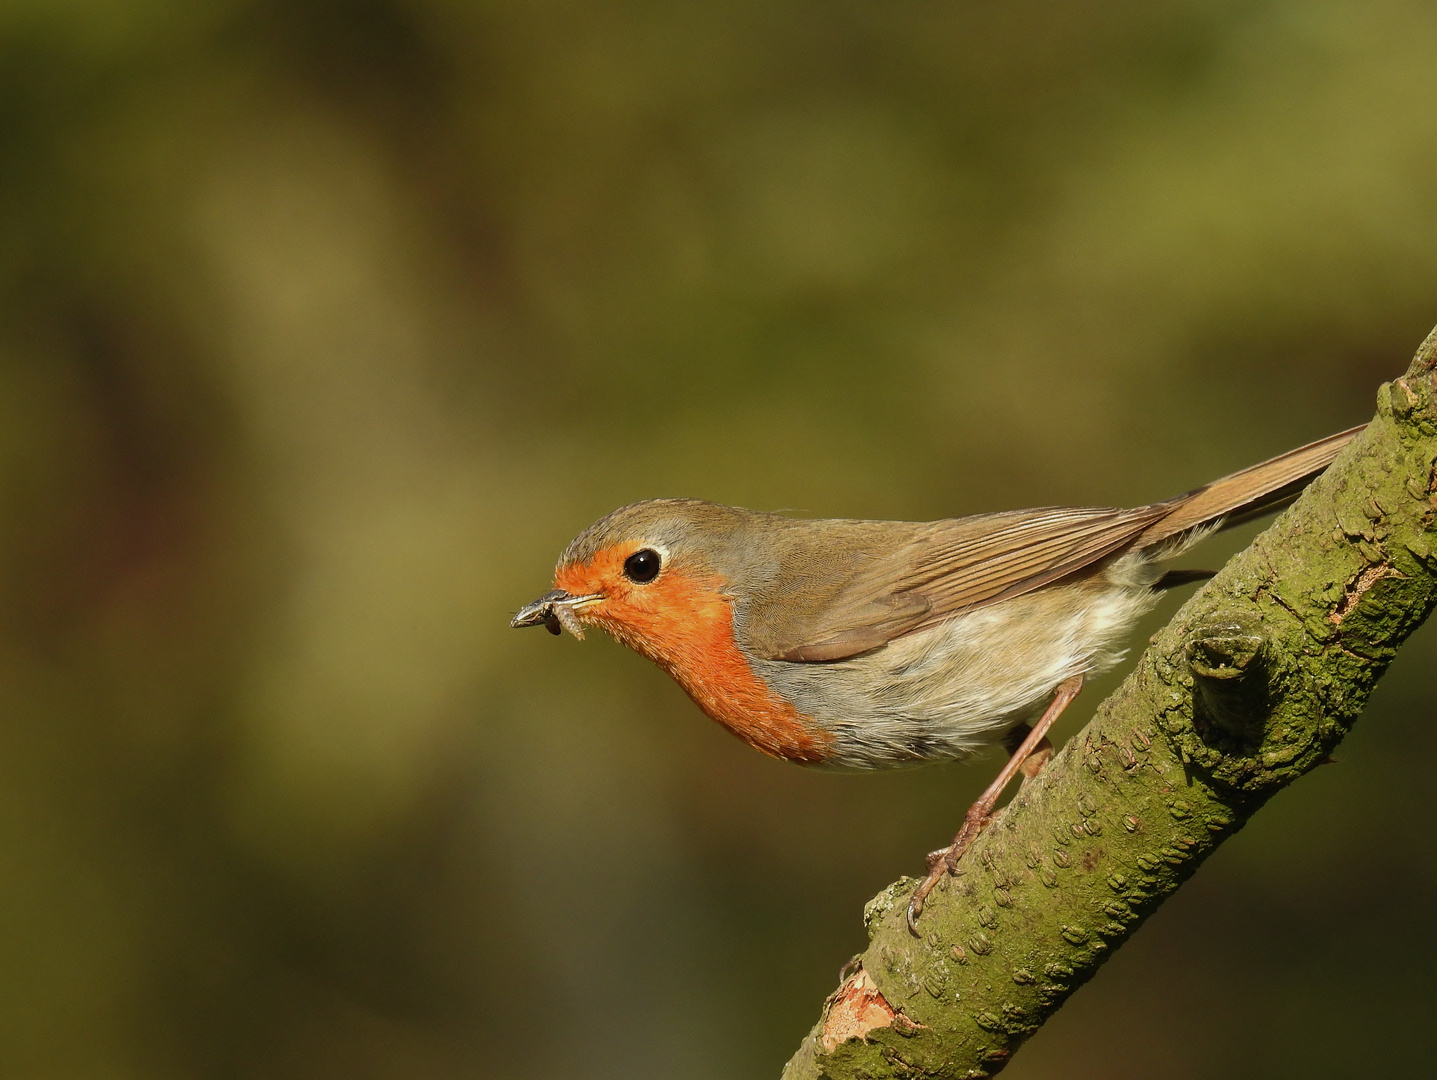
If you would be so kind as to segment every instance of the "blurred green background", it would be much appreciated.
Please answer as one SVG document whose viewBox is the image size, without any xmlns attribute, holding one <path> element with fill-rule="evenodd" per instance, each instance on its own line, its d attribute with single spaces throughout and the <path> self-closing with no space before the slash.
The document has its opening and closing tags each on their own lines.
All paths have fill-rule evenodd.
<svg viewBox="0 0 1437 1080">
<path fill-rule="evenodd" d="M 886 775 L 827 775 L 764 759 L 705 719 L 663 675 L 614 643 L 509 631 L 508 615 L 547 588 L 555 555 L 591 519 L 633 498 L 675 494 L 825 515 L 923 518 L 1050 503 L 1136 504 L 1167 496 L 1371 416 L 1377 383 L 1398 374 L 1437 316 L 1437 10 L 1427 3 L 744 0 L 652 4 L 435 0 L 7 0 L 0 8 L 0 1050 L 6 1078 L 693 1079 L 776 1077 L 862 937 L 861 903 L 949 836 L 998 761 Z M 1437 639 L 1425 630 L 1409 645 L 1339 758 L 1260 813 L 1014 1061 L 1013 1079 L 1408 1076 L 1428 1068 L 1437 875 L 1429 800 Z M 1112 677 L 1071 709 L 1060 738 L 1077 730 Z M 1192 561 L 1214 566 L 1251 531 L 1201 548 Z"/>
</svg>

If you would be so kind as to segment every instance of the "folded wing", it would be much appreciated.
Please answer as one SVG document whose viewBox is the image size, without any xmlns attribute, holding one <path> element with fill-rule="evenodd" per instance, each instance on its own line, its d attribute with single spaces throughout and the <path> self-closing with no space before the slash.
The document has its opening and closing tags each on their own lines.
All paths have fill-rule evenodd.
<svg viewBox="0 0 1437 1080">
<path fill-rule="evenodd" d="M 1111 508 L 1044 508 L 938 521 L 918 527 L 915 535 L 896 549 L 869 557 L 849 575 L 845 585 L 815 611 L 798 611 L 780 591 L 748 613 L 754 648 L 766 658 L 809 662 L 841 659 L 871 650 L 895 638 L 934 625 L 959 612 L 1024 593 L 1074 573 L 1126 547 L 1171 508 L 1158 506 L 1126 510 Z"/>
<path fill-rule="evenodd" d="M 898 637 L 935 625 L 958 613 L 1030 592 L 1128 549 L 1172 551 L 1199 530 L 1216 523 L 1225 526 L 1287 506 L 1362 428 L 1354 428 L 1289 452 L 1167 501 L 1133 509 L 1055 507 L 973 516 L 908 526 L 906 533 L 882 532 L 884 542 L 868 545 L 854 560 L 841 585 L 806 610 L 793 602 L 782 579 L 746 613 L 751 649 L 769 659 L 806 662 L 841 660 L 876 648 Z M 826 523 L 827 527 L 851 528 L 854 537 L 879 538 L 868 522 Z"/>
</svg>

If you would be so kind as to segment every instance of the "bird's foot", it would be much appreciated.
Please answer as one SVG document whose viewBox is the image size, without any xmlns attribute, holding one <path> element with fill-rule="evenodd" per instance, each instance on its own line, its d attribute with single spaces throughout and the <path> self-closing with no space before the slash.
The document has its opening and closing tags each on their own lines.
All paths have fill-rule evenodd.
<svg viewBox="0 0 1437 1080">
<path fill-rule="evenodd" d="M 939 881 L 947 874 L 958 874 L 958 861 L 993 816 L 983 806 L 975 805 L 965 817 L 964 824 L 950 846 L 931 852 L 927 856 L 928 874 L 914 891 L 907 908 L 907 922 L 910 932 L 918 937 L 917 921 L 923 910 L 926 898 Z"/>
</svg>

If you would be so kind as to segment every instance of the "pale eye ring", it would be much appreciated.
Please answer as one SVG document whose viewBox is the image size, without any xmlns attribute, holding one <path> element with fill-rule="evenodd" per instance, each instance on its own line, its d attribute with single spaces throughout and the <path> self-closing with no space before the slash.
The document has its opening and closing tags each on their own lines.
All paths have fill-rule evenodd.
<svg viewBox="0 0 1437 1080">
<path fill-rule="evenodd" d="M 647 584 L 656 578 L 662 566 L 662 559 L 658 552 L 650 548 L 644 548 L 629 556 L 624 562 L 623 573 L 630 580 L 639 584 Z"/>
</svg>

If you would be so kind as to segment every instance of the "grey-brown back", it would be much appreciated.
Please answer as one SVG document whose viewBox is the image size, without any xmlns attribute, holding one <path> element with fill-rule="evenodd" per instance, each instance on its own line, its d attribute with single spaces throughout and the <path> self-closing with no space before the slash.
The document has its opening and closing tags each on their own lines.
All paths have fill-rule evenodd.
<svg viewBox="0 0 1437 1080">
<path fill-rule="evenodd" d="M 780 571 L 747 592 L 742 629 L 752 653 L 770 659 L 807 662 L 841 660 L 878 647 L 895 638 L 934 627 L 955 615 L 1032 592 L 1048 584 L 1095 570 L 1126 552 L 1148 552 L 1154 560 L 1173 554 L 1203 530 L 1226 527 L 1290 503 L 1361 429 L 1355 428 L 1297 449 L 1169 500 L 1137 508 L 1047 508 L 972 516 L 898 528 L 874 535 L 889 542 L 864 546 L 849 540 L 859 528 L 880 523 L 814 522 Z M 822 561 L 829 560 L 822 599 L 796 586 Z"/>
</svg>

